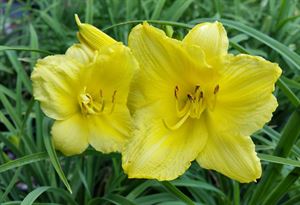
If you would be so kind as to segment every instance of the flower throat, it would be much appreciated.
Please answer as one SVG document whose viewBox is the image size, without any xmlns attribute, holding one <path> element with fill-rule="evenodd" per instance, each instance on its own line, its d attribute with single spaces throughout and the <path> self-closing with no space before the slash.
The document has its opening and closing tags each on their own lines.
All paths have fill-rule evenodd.
<svg viewBox="0 0 300 205">
<path fill-rule="evenodd" d="M 191 92 L 187 93 L 185 98 L 182 100 L 179 99 L 179 95 L 180 89 L 176 84 L 174 91 L 175 103 L 176 114 L 179 119 L 179 121 L 175 124 L 171 126 L 164 120 L 163 121 L 163 122 L 166 127 L 167 128 L 171 130 L 175 130 L 182 126 L 184 123 L 189 117 L 197 119 L 200 119 L 201 115 L 207 108 L 211 111 L 213 111 L 215 107 L 216 104 L 217 94 L 218 93 L 220 88 L 218 84 L 213 89 L 208 90 L 211 92 L 205 92 L 205 91 L 201 89 L 200 85 L 196 85 L 194 88 L 193 92 Z"/>
<path fill-rule="evenodd" d="M 110 110 L 108 107 L 108 111 L 104 108 L 106 108 L 108 103 L 105 100 L 103 96 L 102 90 L 100 88 L 99 95 L 100 96 L 92 98 L 92 95 L 87 92 L 87 88 L 85 86 L 81 94 L 79 94 L 78 99 L 82 114 L 85 115 L 99 115 L 105 112 L 108 112 L 108 114 L 110 114 L 114 111 L 115 103 L 116 103 L 115 100 L 117 91 L 115 90 L 112 95 L 110 103 L 109 101 L 108 101 L 110 105 Z"/>
</svg>

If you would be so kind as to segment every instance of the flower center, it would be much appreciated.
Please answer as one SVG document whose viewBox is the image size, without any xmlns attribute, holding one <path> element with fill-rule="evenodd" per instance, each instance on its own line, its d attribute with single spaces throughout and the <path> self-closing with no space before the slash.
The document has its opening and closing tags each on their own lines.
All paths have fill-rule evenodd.
<svg viewBox="0 0 300 205">
<path fill-rule="evenodd" d="M 183 102 L 179 100 L 179 87 L 175 85 L 174 93 L 175 99 L 176 113 L 179 120 L 177 123 L 171 126 L 164 120 L 163 119 L 164 124 L 167 128 L 171 130 L 175 130 L 179 128 L 189 117 L 193 118 L 200 119 L 201 115 L 207 108 L 211 111 L 213 111 L 215 107 L 217 96 L 218 91 L 219 93 L 219 86 L 218 84 L 213 88 L 215 89 L 210 89 L 207 91 L 202 90 L 200 85 L 196 85 L 193 91 L 194 92 L 187 93 L 185 98 L 184 98 Z"/>
<path fill-rule="evenodd" d="M 85 87 L 84 86 L 83 92 L 79 94 L 78 99 L 82 114 L 85 115 L 99 115 L 105 112 L 109 113 L 110 115 L 113 111 L 115 106 L 115 98 L 117 91 L 115 90 L 112 95 L 111 101 L 105 101 L 104 97 L 103 96 L 102 90 L 100 88 L 99 95 L 99 96 L 92 97 L 92 95 L 87 92 L 87 88 Z M 107 108 L 106 110 L 107 104 L 111 104 L 110 106 L 110 110 L 109 107 L 107 111 Z"/>
</svg>

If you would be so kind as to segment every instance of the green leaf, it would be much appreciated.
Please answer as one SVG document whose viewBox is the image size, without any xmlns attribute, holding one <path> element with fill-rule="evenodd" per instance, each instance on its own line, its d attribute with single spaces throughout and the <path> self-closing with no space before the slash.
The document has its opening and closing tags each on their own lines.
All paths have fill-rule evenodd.
<svg viewBox="0 0 300 205">
<path fill-rule="evenodd" d="M 7 129 L 11 132 L 14 133 L 15 129 L 15 128 L 12 123 L 8 120 L 6 116 L 0 111 L 0 122 L 4 124 Z"/>
<path fill-rule="evenodd" d="M 49 15 L 44 11 L 39 11 L 41 17 L 44 21 L 59 37 L 63 39 L 64 37 L 65 39 L 65 35 L 63 27 L 62 29 L 62 24 L 61 24 L 54 18 Z"/>
<path fill-rule="evenodd" d="M 257 30 L 243 24 L 233 21 L 225 19 L 221 19 L 220 21 L 226 26 L 233 28 L 242 32 L 262 42 L 263 43 L 276 51 L 293 64 L 296 68 L 300 70 L 300 56 L 288 48 L 288 47 L 274 39 L 268 36 Z"/>
<path fill-rule="evenodd" d="M 300 101 L 299 99 L 286 84 L 281 78 L 280 78 L 277 83 L 278 87 L 282 90 L 287 97 L 294 106 L 297 107 L 300 105 Z"/>
<path fill-rule="evenodd" d="M 47 159 L 48 159 L 48 157 L 47 153 L 43 152 L 39 152 L 39 153 L 32 154 L 19 158 L 15 160 L 10 161 L 4 164 L 0 165 L 0 173 L 5 171 L 9 170 L 22 166 L 32 163 Z"/>
<path fill-rule="evenodd" d="M 199 189 L 212 191 L 219 194 L 220 195 L 224 197 L 225 197 L 225 194 L 220 190 L 214 186 L 208 183 L 201 181 L 189 179 L 188 179 L 183 178 L 179 179 L 172 181 L 172 183 L 174 186 L 183 187 L 188 187 L 199 188 Z"/>
<path fill-rule="evenodd" d="M 126 197 L 128 199 L 134 199 L 136 198 L 148 188 L 152 186 L 157 183 L 156 181 L 152 180 L 146 180 L 146 181 L 142 183 L 130 192 Z"/>
<path fill-rule="evenodd" d="M 300 168 L 298 167 L 299 168 L 294 168 L 288 175 L 288 176 L 283 179 L 277 186 L 277 187 L 270 192 L 266 198 L 266 199 L 263 204 L 264 205 L 270 205 L 277 204 L 278 200 L 287 193 L 287 191 L 291 185 L 295 183 L 296 179 L 297 181 L 300 175 Z"/>
<path fill-rule="evenodd" d="M 116 194 L 111 194 L 105 197 L 102 198 L 105 200 L 111 202 L 114 204 L 121 205 L 138 205 L 134 203 L 128 199 L 120 195 Z"/>
<path fill-rule="evenodd" d="M 36 50 L 38 50 L 39 46 L 39 42 L 37 34 L 35 29 L 31 23 L 29 24 L 30 40 L 30 48 L 32 48 Z M 32 57 L 33 61 L 31 61 L 31 68 L 32 70 L 36 61 L 36 59 L 40 58 L 40 53 L 38 52 L 31 52 L 31 59 Z"/>
<path fill-rule="evenodd" d="M 43 53 L 49 55 L 53 55 L 53 53 L 48 51 L 38 49 L 24 46 L 4 46 L 0 45 L 0 51 L 6 51 L 10 50 L 19 51 L 28 51 L 32 52 Z"/>
<path fill-rule="evenodd" d="M 1 197 L 0 200 L 1 203 L 10 192 L 14 187 L 14 186 L 18 179 L 21 169 L 21 167 L 20 167 L 15 171 L 14 175 L 10 181 L 9 185 L 6 187 L 5 191 Z"/>
<path fill-rule="evenodd" d="M 7 112 L 12 119 L 15 125 L 20 128 L 21 126 L 21 120 L 15 111 L 15 109 L 3 93 L 0 90 L 0 100 L 2 103 Z"/>
<path fill-rule="evenodd" d="M 158 0 L 158 2 L 156 2 L 155 8 L 152 14 L 151 19 L 152 19 L 154 20 L 159 18 L 162 12 L 162 9 L 165 4 L 166 0 Z"/>
<path fill-rule="evenodd" d="M 195 205 L 193 201 L 182 192 L 176 187 L 168 181 L 162 181 L 160 182 L 163 187 L 164 187 L 175 196 L 179 199 L 186 203 L 188 205 Z"/>
<path fill-rule="evenodd" d="M 239 205 L 240 203 L 240 193 L 241 195 L 240 191 L 240 187 L 239 182 L 232 180 L 233 186 L 233 199 L 234 205 Z"/>
<path fill-rule="evenodd" d="M 42 194 L 47 191 L 49 191 L 53 192 L 58 195 L 60 195 L 69 203 L 67 204 L 77 205 L 77 204 L 69 193 L 62 189 L 58 188 L 56 188 L 48 186 L 42 186 L 44 187 L 39 187 L 28 194 L 24 199 L 21 204 L 22 205 L 32 205 L 37 198 Z"/>
<path fill-rule="evenodd" d="M 296 167 L 300 167 L 300 161 L 298 161 L 286 158 L 270 155 L 264 154 L 263 154 L 258 154 L 258 156 L 261 160 L 269 162 L 283 165 L 287 165 Z"/>
<path fill-rule="evenodd" d="M 44 143 L 51 162 L 57 173 L 64 184 L 70 193 L 72 193 L 72 191 L 71 187 L 68 182 L 68 181 L 63 172 L 60 164 L 58 158 L 54 149 L 53 143 L 48 133 L 48 122 L 46 121 L 44 121 L 43 131 L 44 139 Z"/>
<path fill-rule="evenodd" d="M 168 19 L 174 21 L 178 21 L 184 13 L 189 7 L 193 2 L 193 0 L 177 0 L 175 1 L 174 1 L 171 7 L 167 9 L 164 13 L 164 19 Z"/>
<path fill-rule="evenodd" d="M 135 200 L 137 204 L 150 205 L 166 202 L 167 204 L 170 201 L 174 200 L 173 196 L 172 196 L 168 193 L 160 193 L 156 194 L 149 194 L 145 196 L 140 197 Z"/>
<path fill-rule="evenodd" d="M 292 114 L 289 119 L 285 126 L 280 139 L 276 147 L 273 155 L 276 156 L 287 157 L 300 134 L 300 125 L 299 127 L 300 119 L 300 110 L 296 109 Z M 282 165 L 281 163 L 279 164 L 270 164 L 267 168 L 259 184 L 256 188 L 249 204 L 254 205 L 258 204 L 259 201 L 263 201 L 265 197 L 272 187 L 273 184 L 280 175 Z M 280 160 L 276 159 L 277 163 Z"/>
<path fill-rule="evenodd" d="M 94 16 L 93 12 L 93 8 L 94 8 L 93 4 L 93 0 L 86 0 L 86 6 L 85 19 L 85 23 L 93 24 L 93 14 Z"/>
<path fill-rule="evenodd" d="M 20 76 L 25 87 L 29 93 L 32 93 L 32 89 L 31 82 L 28 75 L 25 70 L 23 66 L 18 59 L 18 57 L 15 51 L 7 51 L 5 52 L 8 57 L 8 58 L 13 66 L 18 76 Z"/>
</svg>

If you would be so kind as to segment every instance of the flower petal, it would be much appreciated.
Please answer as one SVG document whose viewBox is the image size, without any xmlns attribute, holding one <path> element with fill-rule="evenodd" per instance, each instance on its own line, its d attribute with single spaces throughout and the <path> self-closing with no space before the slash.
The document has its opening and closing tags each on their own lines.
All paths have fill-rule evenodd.
<svg viewBox="0 0 300 205">
<path fill-rule="evenodd" d="M 95 149 L 104 153 L 117 152 L 121 151 L 126 141 L 129 136 L 129 133 L 131 129 L 131 117 L 127 107 L 125 105 L 121 106 L 116 106 L 114 112 L 108 115 L 92 116 L 89 119 L 89 127 L 90 131 L 89 138 L 89 142 Z"/>
<path fill-rule="evenodd" d="M 40 101 L 41 107 L 44 112 L 48 116 L 57 120 L 62 120 L 66 119 L 79 110 L 79 106 L 77 100 L 77 93 L 75 92 L 78 87 L 78 80 L 79 72 L 81 68 L 80 64 L 77 63 L 64 55 L 56 55 L 54 56 L 49 56 L 43 59 L 38 61 L 31 76 L 31 79 L 33 83 L 33 94 L 36 100 Z"/>
<path fill-rule="evenodd" d="M 242 183 L 248 183 L 256 180 L 261 177 L 261 166 L 259 158 L 256 156 L 255 147 L 250 137 L 240 136 L 227 136 L 224 134 L 209 131 L 209 137 L 206 146 L 200 153 L 198 157 L 197 156 L 197 161 L 203 168 L 215 170 L 225 175 Z"/>
<path fill-rule="evenodd" d="M 201 56 L 201 51 L 196 48 L 189 47 L 184 47 L 181 42 L 167 37 L 163 31 L 153 27 L 146 23 L 144 23 L 134 27 L 129 36 L 129 45 L 140 66 L 139 72 L 134 79 L 131 88 L 129 105 L 132 111 L 139 109 L 150 104 L 158 104 L 157 109 L 161 110 L 160 114 L 172 118 L 174 117 L 175 100 L 174 93 L 175 87 L 178 85 L 182 99 L 187 95 L 182 95 L 193 89 L 195 85 L 199 83 L 200 78 L 203 82 L 205 79 L 203 73 L 199 66 L 189 53 L 187 48 L 191 50 L 197 50 L 197 54 L 194 56 Z"/>
<path fill-rule="evenodd" d="M 73 60 L 78 62 L 79 63 L 86 64 L 90 63 L 94 55 L 94 52 L 88 47 L 84 44 L 75 44 L 69 48 L 68 49 L 65 55 L 72 59 Z"/>
<path fill-rule="evenodd" d="M 196 125 L 196 121 L 191 119 L 176 131 L 171 131 L 165 128 L 161 120 L 157 120 L 149 119 L 148 110 L 143 111 L 138 111 L 135 121 L 137 127 L 133 133 L 133 137 L 128 144 L 123 152 L 122 165 L 129 178 L 143 178 L 163 180 L 172 180 L 183 174 L 189 167 L 191 163 L 197 156 L 204 146 L 206 142 L 207 136 L 205 128 L 202 123 Z"/>
<path fill-rule="evenodd" d="M 130 83 L 134 73 L 137 69 L 138 65 L 136 61 L 131 53 L 129 49 L 120 43 L 117 43 L 108 47 L 104 48 L 96 54 L 93 61 L 82 74 L 82 80 L 81 84 L 87 87 L 87 91 L 94 96 L 99 96 L 100 89 L 104 98 L 108 103 L 112 103 L 112 97 L 117 104 L 126 104 L 129 90 Z"/>
<path fill-rule="evenodd" d="M 129 46 L 136 58 L 140 65 L 141 69 L 150 77 L 163 79 L 166 82 L 172 82 L 172 84 L 183 81 L 183 79 L 189 79 L 194 77 L 189 74 L 197 72 L 196 66 L 193 61 L 185 50 L 181 42 L 174 39 L 168 38 L 163 31 L 152 26 L 145 22 L 133 28 L 129 36 Z"/>
<path fill-rule="evenodd" d="M 221 132 L 229 133 L 234 136 L 246 136 L 250 135 L 254 132 L 263 127 L 263 125 L 271 119 L 272 115 L 278 105 L 276 99 L 272 94 L 276 80 L 278 79 L 281 73 L 281 69 L 277 65 L 267 61 L 260 57 L 255 57 L 247 55 L 240 55 L 233 57 L 229 57 L 230 60 L 223 73 L 219 83 L 219 91 L 217 95 L 217 100 L 215 109 L 210 115 L 213 120 L 216 127 Z"/>
<path fill-rule="evenodd" d="M 103 47 L 104 46 L 110 45 L 116 43 L 116 41 L 112 38 L 100 30 L 93 26 L 89 24 L 83 23 L 81 23 L 79 18 L 76 14 L 75 16 L 76 22 L 79 28 L 78 38 L 81 43 L 85 44 L 94 50 L 97 50 Z"/>
<path fill-rule="evenodd" d="M 200 47 L 204 52 L 208 61 L 212 61 L 215 58 L 227 54 L 228 46 L 228 40 L 227 36 L 226 31 L 221 23 L 217 22 L 211 23 L 205 22 L 207 23 L 202 23 L 197 25 L 191 30 L 189 32 L 185 37 L 183 40 L 184 45 L 185 44 L 196 45 Z"/>
<path fill-rule="evenodd" d="M 82 153 L 88 146 L 88 142 L 87 138 L 89 133 L 88 129 L 88 125 L 82 115 L 78 114 L 73 115 L 73 116 L 66 120 L 59 121 L 55 121 L 51 131 L 55 148 L 63 153 L 68 156 Z"/>
</svg>

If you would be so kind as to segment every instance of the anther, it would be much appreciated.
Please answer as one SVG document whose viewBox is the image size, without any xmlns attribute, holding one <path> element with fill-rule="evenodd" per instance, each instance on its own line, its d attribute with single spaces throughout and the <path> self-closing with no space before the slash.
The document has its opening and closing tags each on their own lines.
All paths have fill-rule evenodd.
<svg viewBox="0 0 300 205">
<path fill-rule="evenodd" d="M 219 85 L 217 85 L 214 90 L 214 94 L 217 94 L 219 90 Z"/>
<path fill-rule="evenodd" d="M 100 89 L 99 94 L 100 94 L 100 98 L 104 98 L 103 97 L 102 89 Z"/>
<path fill-rule="evenodd" d="M 101 107 L 100 112 L 103 112 L 105 107 L 105 101 L 103 100 L 101 104 Z"/>
<path fill-rule="evenodd" d="M 195 87 L 195 91 L 194 92 L 196 93 L 200 87 L 200 85 L 196 85 Z"/>
<path fill-rule="evenodd" d="M 112 105 L 111 109 L 110 114 L 114 111 L 115 105 L 115 96 L 117 92 L 115 89 L 112 96 Z"/>
<path fill-rule="evenodd" d="M 117 92 L 116 90 L 115 90 L 112 96 L 112 102 L 113 104 L 115 100 L 115 96 Z"/>
<path fill-rule="evenodd" d="M 199 95 L 198 101 L 199 103 L 202 98 L 203 100 L 204 93 L 203 95 L 203 91 L 201 91 Z"/>
<path fill-rule="evenodd" d="M 187 94 L 188 99 L 191 101 L 195 100 L 194 99 L 191 94 Z"/>
<path fill-rule="evenodd" d="M 177 93 L 179 90 L 178 86 L 176 85 L 174 92 L 175 98 L 178 99 L 178 97 Z"/>
</svg>

